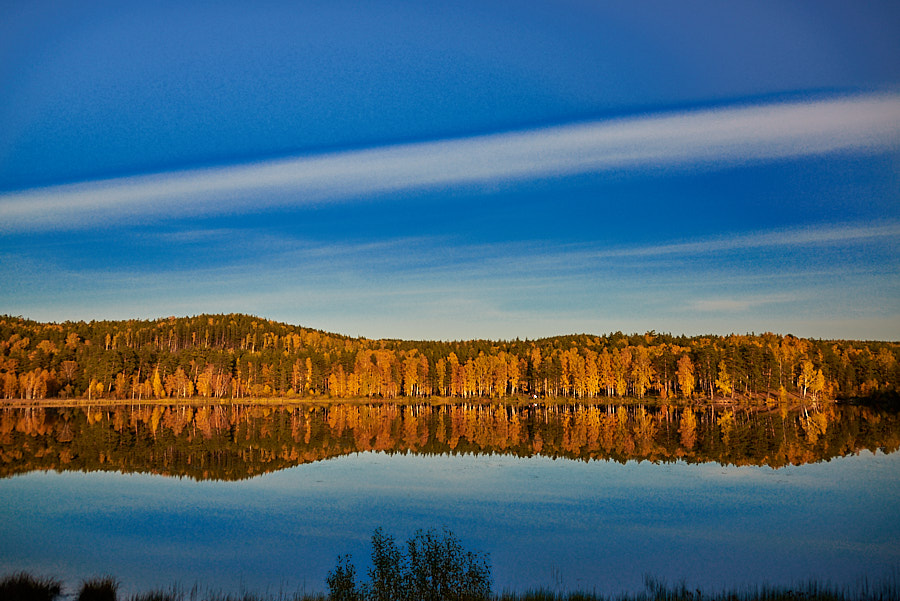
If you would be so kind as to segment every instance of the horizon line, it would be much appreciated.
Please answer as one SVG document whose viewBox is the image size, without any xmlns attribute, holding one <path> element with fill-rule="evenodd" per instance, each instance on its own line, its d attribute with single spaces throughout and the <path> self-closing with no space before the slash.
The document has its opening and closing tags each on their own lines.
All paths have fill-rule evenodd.
<svg viewBox="0 0 900 601">
<path fill-rule="evenodd" d="M 316 327 L 265 317 L 257 314 L 234 311 L 232 312 L 210 313 L 202 312 L 189 315 L 174 315 L 151 317 L 136 317 L 117 319 L 67 319 L 60 321 L 46 321 L 30 318 L 22 315 L 0 314 L 0 319 L 18 319 L 43 325 L 88 324 L 92 322 L 109 323 L 137 321 L 149 323 L 183 319 L 194 319 L 202 317 L 222 317 L 237 316 L 260 320 L 285 326 L 304 329 L 349 339 L 370 341 L 425 342 L 443 343 L 487 341 L 492 342 L 533 342 L 550 339 L 583 336 L 608 338 L 615 335 L 621 335 L 627 337 L 647 335 L 692 338 L 690 339 L 707 337 L 726 338 L 733 336 L 753 336 L 758 337 L 772 335 L 784 338 L 789 337 L 808 340 L 857 342 L 881 342 L 897 345 L 900 341 L 887 339 L 829 338 L 796 335 L 790 332 L 781 333 L 770 330 L 761 332 L 749 331 L 742 333 L 734 331 L 728 334 L 719 334 L 708 332 L 698 334 L 676 333 L 669 331 L 657 331 L 654 327 L 643 332 L 635 331 L 627 332 L 619 330 L 600 333 L 583 331 L 556 334 L 547 336 L 503 338 L 462 338 L 458 339 L 442 338 L 429 339 L 421 338 L 410 338 L 374 337 L 345 334 Z"/>
</svg>

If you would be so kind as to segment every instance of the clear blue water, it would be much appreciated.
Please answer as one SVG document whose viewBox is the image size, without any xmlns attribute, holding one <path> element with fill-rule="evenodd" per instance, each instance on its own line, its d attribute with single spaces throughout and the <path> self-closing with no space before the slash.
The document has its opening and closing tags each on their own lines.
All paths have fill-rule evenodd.
<svg viewBox="0 0 900 601">
<path fill-rule="evenodd" d="M 781 468 L 609 462 L 485 455 L 447 456 L 363 453 L 300 466 L 238 482 L 203 481 L 137 474 L 36 472 L 0 480 L 0 573 L 21 570 L 58 577 L 73 586 L 86 577 L 110 573 L 120 580 L 125 593 L 196 584 L 223 592 L 283 593 L 325 591 L 324 579 L 339 554 L 350 553 L 363 576 L 367 566 L 371 533 L 379 526 L 402 543 L 418 528 L 449 528 L 468 549 L 490 554 L 495 590 L 540 587 L 613 593 L 642 590 L 645 574 L 706 590 L 757 585 L 801 583 L 810 578 L 844 587 L 897 572 L 900 558 L 900 454 L 864 453 L 821 463 Z"/>
</svg>

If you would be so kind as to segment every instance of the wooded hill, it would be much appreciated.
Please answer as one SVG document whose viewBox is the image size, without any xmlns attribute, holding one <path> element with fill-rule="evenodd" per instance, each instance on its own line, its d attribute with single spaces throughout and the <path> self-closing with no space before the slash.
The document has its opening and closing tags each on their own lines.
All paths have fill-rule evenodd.
<svg viewBox="0 0 900 601">
<path fill-rule="evenodd" d="M 900 343 L 806 339 L 776 334 L 685 337 L 651 332 L 641 335 L 572 335 L 533 340 L 414 341 L 353 338 L 239 314 L 144 320 L 41 323 L 18 317 L 0 316 L 0 397 L 7 399 L 86 398 L 150 399 L 278 397 L 293 398 L 377 398 L 416 397 L 501 398 L 520 395 L 587 399 L 607 397 L 710 399 L 721 396 L 735 401 L 848 398 L 900 391 Z"/>
</svg>

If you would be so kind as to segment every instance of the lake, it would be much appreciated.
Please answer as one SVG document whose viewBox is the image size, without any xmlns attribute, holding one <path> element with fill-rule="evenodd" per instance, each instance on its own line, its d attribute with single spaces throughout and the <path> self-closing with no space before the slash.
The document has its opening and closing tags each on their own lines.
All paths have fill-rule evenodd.
<svg viewBox="0 0 900 601">
<path fill-rule="evenodd" d="M 826 406 L 799 411 L 570 406 L 532 409 L 495 406 L 405 407 L 394 405 L 344 405 L 331 407 L 137 406 L 0 410 L 0 573 L 21 570 L 60 577 L 72 585 L 85 577 L 112 573 L 128 592 L 195 583 L 221 591 L 285 592 L 325 590 L 324 579 L 339 554 L 350 553 L 364 575 L 372 532 L 379 527 L 402 543 L 419 528 L 450 529 L 471 550 L 490 554 L 495 590 L 539 588 L 617 593 L 642 590 L 644 575 L 707 590 L 763 584 L 796 584 L 811 578 L 845 587 L 897 573 L 900 562 L 900 418 L 866 408 Z"/>
</svg>

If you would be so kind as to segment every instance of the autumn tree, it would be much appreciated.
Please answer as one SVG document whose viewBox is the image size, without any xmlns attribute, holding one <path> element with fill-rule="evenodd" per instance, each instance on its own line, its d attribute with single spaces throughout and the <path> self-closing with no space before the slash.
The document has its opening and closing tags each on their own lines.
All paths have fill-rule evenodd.
<svg viewBox="0 0 900 601">
<path fill-rule="evenodd" d="M 445 396 L 449 393 L 446 388 L 446 378 L 447 362 L 444 358 L 440 358 L 436 363 L 433 377 L 434 385 L 439 395 Z"/>
<path fill-rule="evenodd" d="M 677 379 L 682 396 L 687 399 L 690 399 L 693 393 L 695 384 L 694 369 L 693 364 L 689 356 L 685 354 L 677 361 Z"/>
<path fill-rule="evenodd" d="M 72 383 L 77 371 L 78 365 L 76 361 L 72 360 L 65 360 L 60 363 L 60 373 L 64 378 L 67 385 Z"/>
<path fill-rule="evenodd" d="M 11 399 L 16 398 L 19 390 L 18 379 L 14 372 L 6 372 L 4 373 L 0 373 L 0 390 L 2 390 L 3 399 Z"/>
<path fill-rule="evenodd" d="M 460 370 L 461 367 L 457 355 L 452 351 L 447 358 L 450 375 L 450 395 L 463 396 L 463 379 Z"/>
<path fill-rule="evenodd" d="M 727 366 L 724 360 L 719 362 L 718 367 L 718 374 L 716 378 L 715 385 L 718 392 L 724 396 L 732 395 L 733 391 L 732 382 Z"/>
<path fill-rule="evenodd" d="M 638 398 L 643 398 L 648 387 L 649 387 L 653 373 L 647 348 L 643 346 L 638 346 L 634 351 L 631 371 L 633 383 L 634 391 Z"/>
<path fill-rule="evenodd" d="M 826 389 L 826 381 L 823 373 L 821 369 L 817 369 L 814 377 L 810 385 L 810 391 L 812 392 L 814 399 L 818 400 L 820 394 L 822 394 Z"/>
<path fill-rule="evenodd" d="M 406 396 L 417 396 L 419 392 L 419 376 L 420 368 L 419 359 L 417 355 L 418 351 L 413 348 L 402 361 L 403 379 L 403 391 Z"/>
<path fill-rule="evenodd" d="M 613 367 L 613 360 L 608 350 L 604 348 L 598 358 L 598 368 L 600 381 L 600 385 L 605 389 L 606 396 L 610 397 L 614 395 L 616 388 L 617 379 Z"/>
<path fill-rule="evenodd" d="M 802 395 L 805 399 L 809 387 L 815 382 L 816 376 L 816 370 L 812 361 L 805 359 L 801 363 L 800 373 L 798 383 L 802 391 Z"/>
<path fill-rule="evenodd" d="M 158 366 L 154 371 L 152 379 L 152 385 L 153 393 L 156 398 L 164 398 L 166 395 L 166 391 L 164 386 L 159 371 Z"/>
</svg>

